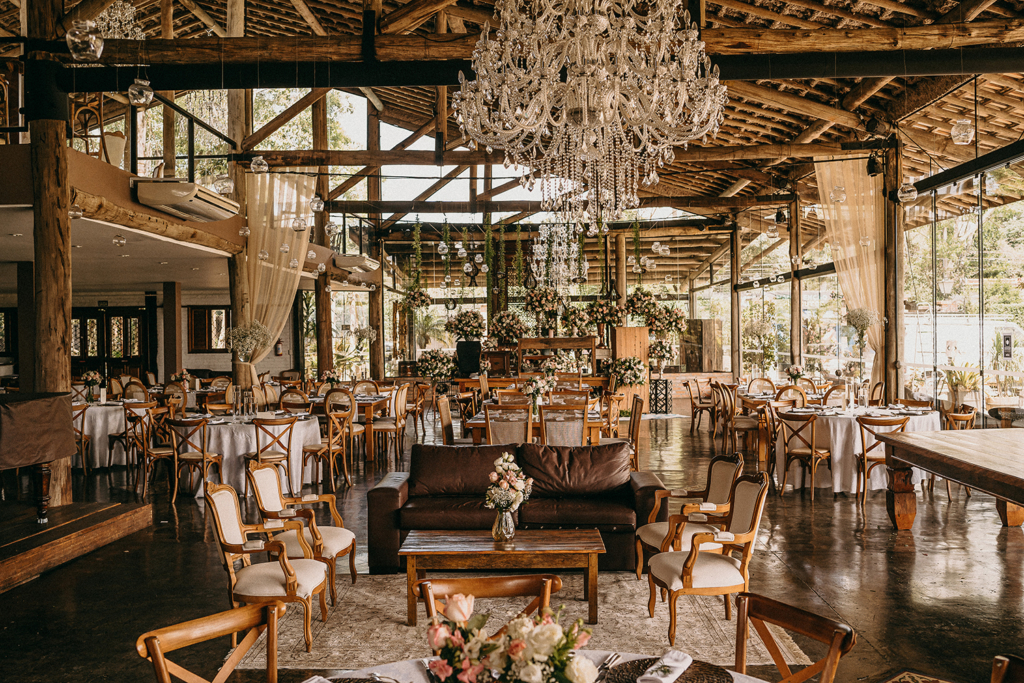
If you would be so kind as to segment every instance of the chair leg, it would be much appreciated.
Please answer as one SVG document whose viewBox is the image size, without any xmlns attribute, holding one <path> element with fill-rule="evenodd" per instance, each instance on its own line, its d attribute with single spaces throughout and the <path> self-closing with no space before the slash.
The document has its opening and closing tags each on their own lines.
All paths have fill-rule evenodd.
<svg viewBox="0 0 1024 683">
<path fill-rule="evenodd" d="M 653 573 L 648 572 L 649 591 L 649 597 L 648 606 L 649 616 L 653 619 L 656 603 L 656 594 L 657 588 L 654 580 Z"/>
<path fill-rule="evenodd" d="M 726 620 L 732 620 L 732 606 L 729 593 L 723 596 L 724 599 L 725 607 Z"/>
<path fill-rule="evenodd" d="M 303 617 L 304 638 L 307 652 L 311 652 L 312 646 L 311 618 L 312 602 L 312 597 L 304 600 L 300 598 L 299 600 L 303 607 L 304 612 Z"/>
<path fill-rule="evenodd" d="M 670 645 L 674 645 L 674 643 L 676 632 L 676 604 L 679 593 L 675 591 L 670 591 L 669 596 L 669 610 L 670 622 L 668 636 Z"/>
<path fill-rule="evenodd" d="M 336 585 L 336 565 L 337 557 L 333 557 L 328 564 L 329 575 L 328 577 L 330 584 L 330 590 L 331 606 L 337 606 Z"/>
<path fill-rule="evenodd" d="M 327 592 L 326 588 L 320 591 L 319 595 L 319 599 L 321 615 L 321 619 L 322 623 L 327 623 L 329 616 L 327 608 Z"/>
<path fill-rule="evenodd" d="M 812 452 L 810 467 L 810 495 L 812 504 L 814 500 L 815 490 L 817 461 L 814 457 Z"/>
<path fill-rule="evenodd" d="M 636 537 L 635 545 L 636 563 L 636 576 L 638 581 L 642 579 L 643 556 L 643 550 L 641 541 L 639 537 Z"/>
<path fill-rule="evenodd" d="M 349 564 L 352 584 L 356 584 L 357 574 L 355 566 L 356 558 L 356 544 L 354 540 L 349 554 Z"/>
<path fill-rule="evenodd" d="M 779 494 L 781 498 L 785 489 L 788 478 L 788 474 L 791 461 L 787 456 L 785 463 L 783 478 L 782 482 L 779 489 Z"/>
<path fill-rule="evenodd" d="M 948 478 L 945 482 L 947 493 L 947 500 L 951 502 L 951 486 L 949 481 Z"/>
</svg>

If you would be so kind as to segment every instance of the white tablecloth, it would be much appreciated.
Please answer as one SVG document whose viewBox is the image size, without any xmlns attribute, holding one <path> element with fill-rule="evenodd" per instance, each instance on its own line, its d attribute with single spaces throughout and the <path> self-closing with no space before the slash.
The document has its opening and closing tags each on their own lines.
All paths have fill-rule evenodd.
<svg viewBox="0 0 1024 683">
<path fill-rule="evenodd" d="M 858 484 L 858 459 L 862 451 L 860 428 L 855 418 L 868 412 L 862 407 L 833 416 L 819 416 L 816 423 L 815 446 L 831 450 L 832 467 L 831 472 L 825 462 L 818 466 L 815 487 L 831 487 L 835 493 L 856 493 Z M 910 416 L 905 432 L 938 431 L 941 427 L 939 412 L 933 411 L 920 416 Z M 788 481 L 795 489 L 805 487 L 805 467 L 798 461 L 794 461 L 790 467 Z M 867 491 L 888 487 L 885 466 L 878 466 L 872 472 L 866 486 Z M 776 475 L 778 483 L 782 484 L 785 462 L 783 446 L 784 430 L 780 429 L 776 452 Z M 916 485 L 925 477 L 924 471 L 913 468 L 913 480 Z M 884 457 L 884 447 L 880 446 L 870 452 L 871 457 Z M 810 438 L 810 426 L 800 433 L 806 438 Z M 801 446 L 798 436 L 793 438 L 793 445 Z M 868 446 L 877 441 L 869 434 Z"/>
<path fill-rule="evenodd" d="M 256 428 L 250 423 L 225 423 L 208 425 L 208 451 L 222 455 L 224 459 L 223 483 L 230 485 L 240 494 L 245 491 L 245 454 L 256 450 Z M 318 420 L 314 418 L 297 421 L 293 429 L 288 471 L 290 483 L 282 480 L 283 491 L 287 494 L 289 490 L 297 493 L 301 488 L 302 483 L 311 483 L 312 471 L 312 463 L 303 470 L 302 463 L 302 446 L 320 443 L 321 439 Z M 203 487 L 199 486 L 196 497 L 203 497 Z M 217 474 L 210 474 L 215 479 Z"/>
<path fill-rule="evenodd" d="M 125 426 L 123 405 L 118 404 L 103 405 L 93 404 L 87 408 L 84 419 L 83 431 L 91 440 L 91 450 L 89 456 L 90 467 L 106 467 L 110 457 L 110 463 L 116 465 L 124 465 L 126 461 L 125 451 L 120 443 L 116 444 L 111 454 L 109 447 L 109 435 L 124 432 Z"/>
<path fill-rule="evenodd" d="M 381 676 L 391 678 L 404 683 L 430 683 L 425 673 L 423 659 L 414 659 L 381 665 L 345 674 L 339 678 L 368 678 L 371 672 Z M 590 650 L 585 649 L 577 651 L 592 660 L 595 664 L 599 664 L 607 658 L 611 653 L 607 651 Z M 764 683 L 761 679 L 729 671 L 735 683 Z M 640 654 L 620 653 L 622 661 L 658 656 L 664 653 Z"/>
</svg>

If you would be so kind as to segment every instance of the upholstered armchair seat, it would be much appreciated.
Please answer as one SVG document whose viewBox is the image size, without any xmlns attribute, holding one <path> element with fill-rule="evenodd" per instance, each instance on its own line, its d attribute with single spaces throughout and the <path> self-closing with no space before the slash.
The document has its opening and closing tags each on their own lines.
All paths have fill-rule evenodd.
<svg viewBox="0 0 1024 683">
<path fill-rule="evenodd" d="M 636 534 L 644 544 L 655 547 L 660 547 L 664 540 L 670 528 L 670 522 L 656 522 L 642 526 Z M 720 530 L 716 527 L 698 523 L 687 523 L 684 527 L 680 539 L 680 552 L 685 558 L 685 553 L 690 549 L 692 535 L 699 533 L 714 533 Z M 700 547 L 709 550 L 721 548 L 720 544 L 705 543 Z"/>
<path fill-rule="evenodd" d="M 731 556 L 708 553 L 702 550 L 698 555 L 692 571 L 692 589 L 713 588 L 725 588 L 744 584 L 745 580 L 741 571 L 741 561 Z M 648 561 L 649 571 L 672 591 L 683 590 L 683 566 L 689 556 L 689 552 L 667 552 L 656 555 Z M 707 546 L 703 543 L 701 549 Z"/>
<path fill-rule="evenodd" d="M 326 558 L 334 558 L 342 551 L 348 549 L 353 543 L 355 539 L 354 533 L 347 528 L 327 526 L 317 526 L 323 540 L 323 547 L 322 556 Z M 289 558 L 303 558 L 303 549 L 297 538 L 297 533 L 294 529 L 274 536 L 275 540 L 282 541 L 285 545 Z M 307 526 L 303 531 L 304 538 L 309 546 L 313 545 L 316 540 Z"/>
<path fill-rule="evenodd" d="M 237 580 L 232 591 L 238 595 L 267 597 L 288 595 L 285 583 L 285 576 L 277 562 L 266 562 L 245 567 L 237 572 Z M 309 598 L 315 589 L 323 584 L 327 576 L 327 566 L 318 560 L 310 559 L 295 559 L 290 562 L 295 572 L 297 583 L 296 595 L 303 598 Z"/>
</svg>

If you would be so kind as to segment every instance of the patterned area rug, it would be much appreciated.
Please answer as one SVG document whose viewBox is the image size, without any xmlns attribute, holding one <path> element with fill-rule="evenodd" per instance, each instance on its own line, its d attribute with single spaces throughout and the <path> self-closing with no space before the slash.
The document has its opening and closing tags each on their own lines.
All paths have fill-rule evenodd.
<svg viewBox="0 0 1024 683">
<path fill-rule="evenodd" d="M 948 680 L 911 671 L 904 671 L 884 681 L 883 683 L 953 683 Z"/>
<path fill-rule="evenodd" d="M 644 413 L 641 420 L 661 420 L 682 418 L 687 417 L 681 414 L 667 413 Z"/>
<path fill-rule="evenodd" d="M 338 570 L 338 606 L 329 608 L 329 621 L 323 624 L 315 601 L 313 612 L 313 649 L 306 654 L 302 632 L 301 608 L 293 602 L 279 626 L 279 667 L 286 669 L 333 669 L 352 670 L 428 655 L 426 636 L 427 623 L 421 606 L 418 627 L 406 626 L 406 579 L 404 575 L 360 576 L 353 587 L 346 570 Z M 667 603 L 657 602 L 654 619 L 647 616 L 648 580 L 637 581 L 634 574 L 622 572 L 602 573 L 599 579 L 599 623 L 594 627 L 589 649 L 637 653 L 660 654 L 669 648 L 667 636 L 669 620 Z M 735 621 L 725 621 L 722 597 L 682 596 L 678 601 L 676 648 L 704 661 L 727 667 L 734 663 Z M 552 597 L 552 608 L 565 607 L 559 623 L 569 624 L 577 618 L 586 618 L 587 607 L 582 588 L 582 575 L 563 575 L 563 589 Z M 527 601 L 518 599 L 481 600 L 476 610 L 490 612 L 490 623 L 496 627 L 505 623 L 523 608 Z M 811 661 L 786 633 L 776 630 L 776 637 L 790 664 L 807 665 Z M 749 665 L 772 664 L 769 655 L 755 634 L 748 646 Z M 265 645 L 256 644 L 238 667 L 244 669 L 265 669 Z"/>
</svg>

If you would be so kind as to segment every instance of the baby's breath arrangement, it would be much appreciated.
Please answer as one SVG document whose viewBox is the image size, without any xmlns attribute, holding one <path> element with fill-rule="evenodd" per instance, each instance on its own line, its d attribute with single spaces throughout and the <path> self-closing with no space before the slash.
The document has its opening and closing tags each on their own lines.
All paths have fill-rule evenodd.
<svg viewBox="0 0 1024 683">
<path fill-rule="evenodd" d="M 255 352 L 269 347 L 273 342 L 269 328 L 256 319 L 233 328 L 227 332 L 227 347 L 236 353 L 241 362 L 250 362 Z"/>
</svg>

